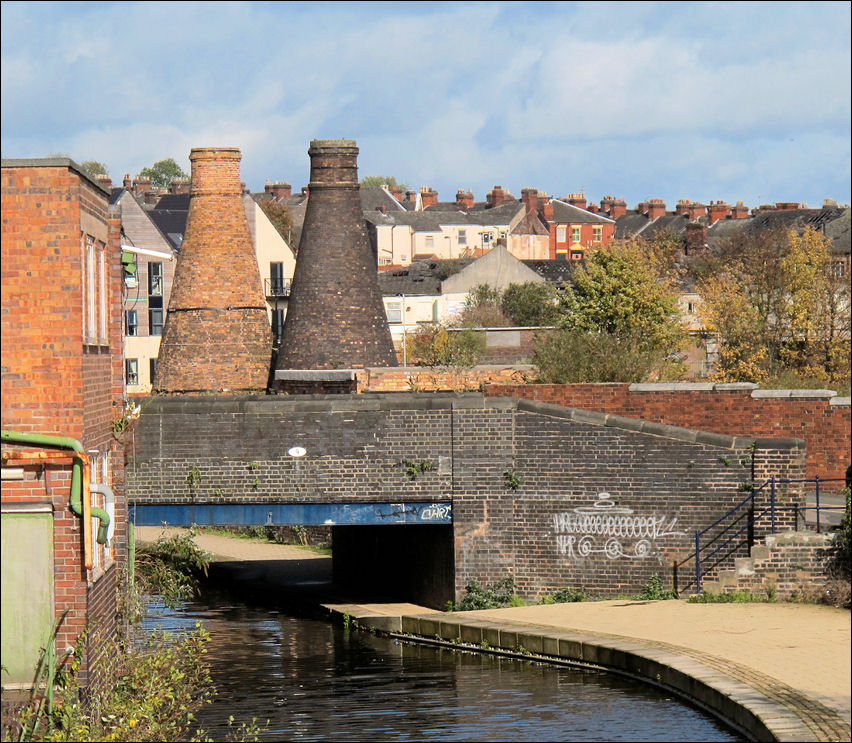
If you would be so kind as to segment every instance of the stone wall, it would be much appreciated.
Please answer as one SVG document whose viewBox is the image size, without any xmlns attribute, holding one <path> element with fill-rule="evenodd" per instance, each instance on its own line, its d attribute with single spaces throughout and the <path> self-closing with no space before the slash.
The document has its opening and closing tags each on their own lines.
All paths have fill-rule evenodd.
<svg viewBox="0 0 852 743">
<path fill-rule="evenodd" d="M 487 584 L 513 574 L 520 592 L 531 599 L 569 585 L 610 593 L 639 590 L 653 574 L 670 572 L 672 560 L 691 550 L 694 530 L 704 528 L 747 495 L 742 489 L 755 473 L 770 468 L 801 476 L 805 465 L 802 440 L 734 438 L 558 406 L 476 394 L 424 393 L 290 398 L 152 398 L 145 406 L 136 435 L 136 454 L 127 488 L 135 503 L 368 503 L 453 502 L 454 593 L 459 596 L 471 579 Z M 352 557 L 377 566 L 393 558 L 367 541 L 361 554 L 350 548 Z M 778 507 L 803 506 L 802 490 L 792 486 L 776 492 Z M 411 478 L 405 462 L 430 462 L 434 466 Z M 307 452 L 296 460 L 286 454 L 295 445 Z M 779 527 L 793 515 L 788 511 L 777 516 Z M 191 485 L 187 474 L 195 468 L 199 475 Z M 768 530 L 765 522 L 758 525 L 758 535 Z M 388 526 L 370 532 L 371 540 L 383 531 Z"/>
</svg>

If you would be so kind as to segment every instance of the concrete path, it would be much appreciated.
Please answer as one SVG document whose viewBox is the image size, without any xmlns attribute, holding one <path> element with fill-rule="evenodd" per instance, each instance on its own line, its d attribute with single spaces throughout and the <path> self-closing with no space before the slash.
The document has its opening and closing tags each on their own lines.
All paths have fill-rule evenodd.
<svg viewBox="0 0 852 743">
<path fill-rule="evenodd" d="M 629 669 L 652 680 L 662 673 L 686 693 L 705 686 L 708 706 L 721 706 L 720 698 L 732 699 L 763 721 L 776 740 L 849 741 L 852 712 L 852 637 L 850 611 L 806 604 L 690 604 L 684 601 L 643 602 L 615 600 L 511 608 L 447 614 L 410 604 L 377 604 L 327 603 L 328 611 L 355 617 L 365 626 L 452 642 L 463 636 L 473 640 L 467 644 L 506 650 L 548 648 L 564 659 L 592 659 L 592 664 Z M 284 585 L 309 572 L 313 579 L 327 569 L 330 559 L 295 547 L 208 535 L 196 536 L 199 546 L 229 561 L 263 561 L 262 581 Z M 151 542 L 162 529 L 150 527 L 137 529 L 137 539 Z M 249 574 L 258 572 L 243 563 Z"/>
</svg>

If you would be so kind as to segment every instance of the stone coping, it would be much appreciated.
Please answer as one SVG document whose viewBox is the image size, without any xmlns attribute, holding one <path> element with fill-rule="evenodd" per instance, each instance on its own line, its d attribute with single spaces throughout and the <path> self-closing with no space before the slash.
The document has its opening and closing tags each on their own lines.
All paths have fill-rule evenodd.
<svg viewBox="0 0 852 743">
<path fill-rule="evenodd" d="M 148 414 L 234 413 L 273 414 L 280 411 L 304 412 L 338 412 L 408 410 L 492 409 L 534 413 L 588 424 L 733 450 L 745 449 L 754 444 L 761 449 L 806 449 L 804 440 L 796 438 L 766 438 L 738 437 L 702 431 L 594 411 L 511 397 L 488 397 L 479 392 L 437 392 L 379 392 L 354 395 L 300 395 L 296 397 L 273 395 L 217 396 L 159 396 L 148 398 L 142 405 Z M 352 374 L 353 370 L 336 370 L 319 374 Z M 313 370 L 292 373 L 313 374 Z"/>
<path fill-rule="evenodd" d="M 578 665 L 628 676 L 671 692 L 723 720 L 749 739 L 785 741 L 833 741 L 850 739 L 850 726 L 838 713 L 781 682 L 744 666 L 714 658 L 704 653 L 658 642 L 568 629 L 562 630 L 510 620 L 498 621 L 423 609 L 419 613 L 397 615 L 393 605 L 338 605 L 324 606 L 334 616 L 355 619 L 360 627 L 412 641 L 456 647 L 470 651 L 485 652 L 556 664 Z"/>
</svg>

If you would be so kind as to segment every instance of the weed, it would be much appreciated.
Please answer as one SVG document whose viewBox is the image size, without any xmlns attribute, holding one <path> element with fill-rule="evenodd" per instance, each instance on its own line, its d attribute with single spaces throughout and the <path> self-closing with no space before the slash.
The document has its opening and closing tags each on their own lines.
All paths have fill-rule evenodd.
<svg viewBox="0 0 852 743">
<path fill-rule="evenodd" d="M 689 597 L 686 602 L 693 603 L 768 603 L 775 602 L 775 593 L 773 589 L 770 598 L 770 593 L 759 594 L 744 590 L 737 590 L 727 593 L 712 594 L 704 592 Z"/>
<path fill-rule="evenodd" d="M 199 577 L 207 575 L 210 556 L 196 545 L 193 539 L 197 532 L 194 528 L 183 534 L 168 538 L 162 536 L 152 545 L 138 547 L 136 555 L 135 577 L 138 585 L 136 589 L 141 593 L 160 595 L 167 606 L 174 608 L 197 592 Z"/>
<path fill-rule="evenodd" d="M 754 489 L 754 483 L 751 481 L 746 481 L 739 484 L 737 488 L 738 492 L 752 492 Z"/>
<path fill-rule="evenodd" d="M 257 461 L 253 461 L 246 467 L 250 470 L 254 470 L 258 469 L 259 465 Z"/>
<path fill-rule="evenodd" d="M 662 580 L 658 573 L 653 573 L 650 578 L 643 588 L 641 593 L 633 597 L 633 600 L 668 600 L 676 598 L 676 594 L 672 591 L 664 590 Z"/>
<path fill-rule="evenodd" d="M 197 465 L 193 464 L 188 473 L 186 479 L 186 481 L 189 487 L 192 488 L 201 481 L 201 473 Z"/>
<path fill-rule="evenodd" d="M 503 472 L 504 481 L 507 488 L 513 491 L 517 491 L 520 485 L 521 479 L 511 466 Z"/>
<path fill-rule="evenodd" d="M 589 599 L 589 595 L 582 589 L 574 589 L 566 587 L 553 594 L 549 594 L 542 597 L 540 604 L 546 605 L 560 603 L 570 603 L 584 601 Z"/>
<path fill-rule="evenodd" d="M 514 593 L 514 579 L 511 575 L 494 584 L 484 587 L 472 580 L 466 587 L 466 595 L 450 610 L 459 611 L 466 611 L 484 609 L 500 608 L 523 605 L 523 600 Z"/>
<path fill-rule="evenodd" d="M 252 486 L 253 489 L 255 490 L 259 489 L 259 487 L 261 483 L 260 479 L 256 477 L 253 481 Z"/>
<path fill-rule="evenodd" d="M 732 466 L 731 465 L 731 460 L 726 456 L 721 456 L 717 458 L 719 462 L 728 467 Z"/>
<path fill-rule="evenodd" d="M 415 481 L 420 474 L 435 469 L 435 463 L 431 460 L 424 460 L 416 461 L 404 459 L 400 461 L 400 465 L 404 467 L 410 480 Z"/>
</svg>

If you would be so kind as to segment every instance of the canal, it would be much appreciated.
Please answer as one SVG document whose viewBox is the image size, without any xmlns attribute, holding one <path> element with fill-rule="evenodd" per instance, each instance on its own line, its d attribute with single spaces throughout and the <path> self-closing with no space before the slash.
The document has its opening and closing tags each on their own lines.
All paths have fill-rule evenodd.
<svg viewBox="0 0 852 743">
<path fill-rule="evenodd" d="M 198 724 L 213 740 L 225 740 L 230 715 L 240 722 L 269 720 L 259 739 L 274 741 L 335 741 L 339 740 L 424 741 L 731 741 L 741 739 L 715 719 L 650 686 L 609 674 L 407 642 L 351 630 L 321 619 L 294 615 L 278 609 L 252 604 L 221 591 L 205 590 L 202 596 L 174 611 L 152 603 L 144 627 L 189 632 L 199 620 L 211 635 L 208 655 L 218 697 L 198 714 Z"/>
</svg>

